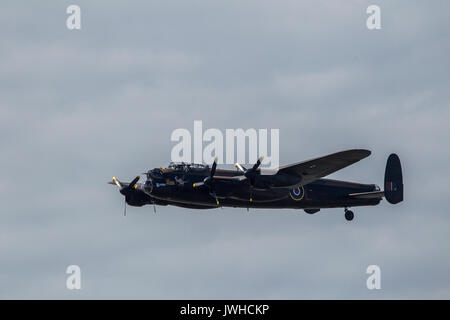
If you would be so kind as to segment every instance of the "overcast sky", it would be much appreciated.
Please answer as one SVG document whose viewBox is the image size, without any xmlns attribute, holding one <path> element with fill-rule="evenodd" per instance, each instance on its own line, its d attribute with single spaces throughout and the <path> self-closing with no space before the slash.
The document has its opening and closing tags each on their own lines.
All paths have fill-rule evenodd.
<svg viewBox="0 0 450 320">
<path fill-rule="evenodd" d="M 0 248 L 0 298 L 60 298 L 64 299 L 93 298 L 237 298 L 309 299 L 314 298 L 450 298 L 450 202 L 448 182 L 450 178 L 450 57 L 449 1 L 202 1 L 183 1 L 3 1 L 0 13 L 0 195 L 1 199 Z M 151 168 L 166 165 L 170 160 L 170 133 L 177 128 L 193 129 L 194 120 L 203 120 L 203 128 L 279 128 L 281 166 L 349 148 L 369 148 L 372 156 L 329 177 L 382 185 L 386 158 L 392 152 L 399 154 L 404 170 L 405 202 L 394 206 L 384 201 L 378 206 L 355 208 L 355 220 L 346 223 L 343 209 L 325 209 L 312 216 L 296 210 L 251 210 L 227 208 L 203 211 L 160 206 L 156 217 L 151 207 L 128 208 L 128 217 L 122 220 L 123 200 L 116 187 L 105 184 L 113 175 L 126 181 Z M 73 264 L 81 266 L 82 290 L 66 290 L 66 267 Z M 366 8 L 372 3 L 381 6 L 381 30 L 366 29 Z M 66 7 L 77 3 L 81 8 L 81 30 L 66 29 Z M 381 290 L 366 289 L 366 268 L 373 263 L 381 268 Z"/>
</svg>

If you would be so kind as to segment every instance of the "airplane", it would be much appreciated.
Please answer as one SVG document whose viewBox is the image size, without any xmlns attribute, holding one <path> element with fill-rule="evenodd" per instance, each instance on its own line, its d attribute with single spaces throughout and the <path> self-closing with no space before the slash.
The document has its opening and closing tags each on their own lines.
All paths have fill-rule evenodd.
<svg viewBox="0 0 450 320">
<path fill-rule="evenodd" d="M 403 201 L 403 182 L 401 162 L 397 154 L 390 154 L 387 160 L 384 179 L 384 191 L 377 184 L 367 184 L 329 179 L 324 177 L 368 157 L 372 152 L 364 149 L 352 149 L 338 152 L 310 160 L 279 167 L 273 174 L 262 174 L 260 166 L 263 159 L 261 156 L 252 167 L 246 168 L 239 164 L 235 164 L 236 170 L 217 169 L 217 156 L 211 166 L 202 164 L 171 162 L 167 168 L 154 168 L 145 173 L 147 180 L 143 183 L 138 183 L 140 175 L 130 182 L 122 182 L 114 177 L 107 183 L 117 185 L 121 194 L 125 196 L 124 218 L 126 214 L 126 204 L 137 207 L 152 204 L 156 215 L 156 205 L 166 206 L 171 205 L 179 207 L 195 209 L 212 209 L 221 207 L 256 208 L 281 209 L 302 209 L 309 214 L 314 214 L 325 208 L 344 208 L 345 219 L 352 222 L 355 213 L 348 208 L 378 205 L 384 197 L 391 205 Z"/>
</svg>

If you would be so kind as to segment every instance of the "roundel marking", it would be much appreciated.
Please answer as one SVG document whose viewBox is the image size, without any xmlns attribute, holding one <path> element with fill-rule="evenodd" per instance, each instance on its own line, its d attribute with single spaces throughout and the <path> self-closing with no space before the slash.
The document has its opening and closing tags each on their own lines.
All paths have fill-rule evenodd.
<svg viewBox="0 0 450 320">
<path fill-rule="evenodd" d="M 290 190 L 290 196 L 293 200 L 298 201 L 302 200 L 305 194 L 305 192 L 303 186 L 301 187 L 297 187 Z"/>
</svg>

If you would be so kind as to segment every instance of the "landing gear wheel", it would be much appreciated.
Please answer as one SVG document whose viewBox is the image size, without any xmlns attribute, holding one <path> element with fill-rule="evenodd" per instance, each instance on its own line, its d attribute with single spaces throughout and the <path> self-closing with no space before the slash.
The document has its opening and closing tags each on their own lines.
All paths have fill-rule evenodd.
<svg viewBox="0 0 450 320">
<path fill-rule="evenodd" d="M 352 221 L 354 217 L 354 213 L 350 210 L 345 210 L 345 219 L 348 221 Z"/>
</svg>

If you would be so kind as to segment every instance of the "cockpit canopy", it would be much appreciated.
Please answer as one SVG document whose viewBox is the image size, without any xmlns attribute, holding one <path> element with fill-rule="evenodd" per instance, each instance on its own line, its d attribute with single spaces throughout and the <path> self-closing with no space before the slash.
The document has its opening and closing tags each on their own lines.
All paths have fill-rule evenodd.
<svg viewBox="0 0 450 320">
<path fill-rule="evenodd" d="M 191 169 L 198 170 L 202 170 L 209 169 L 209 167 L 208 165 L 192 163 L 178 162 L 170 162 L 170 163 L 167 168 L 168 169 L 170 169 L 178 171 L 190 171 Z"/>
<path fill-rule="evenodd" d="M 164 178 L 165 174 L 165 173 L 174 172 L 207 171 L 211 170 L 209 169 L 211 168 L 207 165 L 191 163 L 177 162 L 170 162 L 170 163 L 167 168 L 156 168 L 152 169 L 147 172 L 147 177 L 156 178 Z"/>
</svg>

